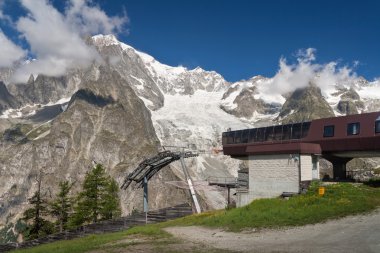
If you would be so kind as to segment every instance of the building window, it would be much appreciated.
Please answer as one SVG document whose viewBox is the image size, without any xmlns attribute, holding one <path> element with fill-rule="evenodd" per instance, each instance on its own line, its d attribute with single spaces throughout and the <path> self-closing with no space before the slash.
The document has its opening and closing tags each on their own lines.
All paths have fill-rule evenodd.
<svg viewBox="0 0 380 253">
<path fill-rule="evenodd" d="M 290 124 L 286 125 L 284 125 L 283 128 L 282 140 L 287 140 L 291 139 L 292 129 L 292 125 Z"/>
<path fill-rule="evenodd" d="M 241 137 L 242 131 L 240 130 L 235 132 L 234 140 L 234 144 L 238 144 L 241 143 Z"/>
<path fill-rule="evenodd" d="M 323 137 L 333 137 L 334 135 L 334 125 L 328 125 L 330 126 L 325 126 L 324 129 Z"/>
<path fill-rule="evenodd" d="M 248 141 L 249 136 L 249 132 L 250 130 L 248 129 L 246 130 L 244 130 L 242 131 L 241 140 L 242 143 L 247 143 Z"/>
<path fill-rule="evenodd" d="M 347 125 L 347 135 L 358 135 L 360 132 L 360 123 L 351 123 Z"/>
<path fill-rule="evenodd" d="M 223 145 L 227 144 L 227 138 L 228 134 L 224 132 L 223 134 L 222 132 L 222 143 Z"/>
<path fill-rule="evenodd" d="M 376 120 L 375 123 L 375 133 L 380 133 L 380 120 Z"/>
<path fill-rule="evenodd" d="M 265 132 L 266 128 L 258 128 L 257 131 L 256 135 L 255 142 L 263 142 L 265 138 Z"/>
<path fill-rule="evenodd" d="M 249 136 L 249 143 L 255 142 L 257 130 L 256 128 L 254 129 L 250 129 Z"/>
<path fill-rule="evenodd" d="M 273 139 L 273 126 L 269 127 L 267 127 L 265 131 L 265 140 L 263 141 L 272 141 Z"/>
<path fill-rule="evenodd" d="M 301 138 L 303 138 L 307 137 L 311 124 L 311 122 L 306 122 L 302 123 L 302 134 Z"/>
<path fill-rule="evenodd" d="M 291 139 L 299 139 L 301 138 L 302 128 L 302 123 L 296 123 L 292 125 L 292 135 Z"/>
<path fill-rule="evenodd" d="M 234 138 L 235 132 L 233 131 L 229 131 L 231 132 L 226 132 L 226 141 L 227 143 L 225 144 L 234 144 Z"/>
<path fill-rule="evenodd" d="M 274 127 L 274 132 L 273 139 L 277 141 L 280 141 L 282 138 L 282 130 L 283 126 L 281 125 L 277 126 Z"/>
</svg>

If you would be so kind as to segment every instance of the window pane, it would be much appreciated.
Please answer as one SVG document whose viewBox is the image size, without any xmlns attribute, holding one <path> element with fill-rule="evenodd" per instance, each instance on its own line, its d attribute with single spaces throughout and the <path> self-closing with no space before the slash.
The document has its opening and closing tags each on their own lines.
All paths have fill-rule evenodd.
<svg viewBox="0 0 380 253">
<path fill-rule="evenodd" d="M 290 124 L 288 125 L 284 125 L 283 128 L 282 140 L 287 140 L 291 139 L 291 135 L 292 125 Z"/>
<path fill-rule="evenodd" d="M 257 130 L 257 134 L 255 140 L 256 142 L 260 142 L 264 141 L 265 133 L 265 128 L 258 128 Z"/>
<path fill-rule="evenodd" d="M 281 140 L 282 138 L 282 130 L 283 126 L 281 125 L 279 126 L 275 126 L 274 129 L 274 133 L 273 140 Z"/>
<path fill-rule="evenodd" d="M 249 133 L 249 129 L 245 130 L 242 131 L 241 140 L 242 143 L 247 143 L 248 141 Z"/>
<path fill-rule="evenodd" d="M 360 123 L 351 123 L 347 125 L 347 135 L 358 135 L 360 132 Z"/>
<path fill-rule="evenodd" d="M 302 134 L 301 138 L 303 138 L 307 137 L 311 123 L 312 122 L 306 122 L 302 123 Z"/>
<path fill-rule="evenodd" d="M 327 137 L 333 137 L 334 135 L 334 126 L 332 125 L 330 126 L 325 126 L 324 129 L 324 135 L 322 136 Z"/>
<path fill-rule="evenodd" d="M 222 134 L 222 143 L 223 145 L 227 144 L 227 139 L 228 133 L 224 132 Z"/>
<path fill-rule="evenodd" d="M 376 133 L 380 133 L 380 120 L 379 120 L 375 122 L 375 131 Z"/>
<path fill-rule="evenodd" d="M 237 143 L 235 144 L 241 143 L 241 137 L 242 131 L 236 131 L 235 134 L 235 139 L 234 143 Z"/>
<path fill-rule="evenodd" d="M 301 129 L 302 123 L 295 123 L 297 124 L 293 124 L 292 127 L 292 138 L 290 139 L 300 139 L 301 137 Z"/>
<path fill-rule="evenodd" d="M 265 131 L 266 131 L 265 134 L 265 141 L 272 141 L 273 139 L 273 127 L 267 127 Z"/>
<path fill-rule="evenodd" d="M 257 130 L 256 128 L 254 129 L 250 129 L 249 138 L 249 143 L 254 142 L 256 137 Z"/>
<path fill-rule="evenodd" d="M 230 131 L 230 132 L 225 133 L 227 134 L 227 144 L 233 144 L 234 142 L 234 138 L 235 132 Z"/>
</svg>

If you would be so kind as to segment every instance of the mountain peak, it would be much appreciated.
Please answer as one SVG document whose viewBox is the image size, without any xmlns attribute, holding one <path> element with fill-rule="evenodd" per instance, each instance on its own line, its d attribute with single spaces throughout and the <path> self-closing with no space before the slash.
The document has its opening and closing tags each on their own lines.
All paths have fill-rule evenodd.
<svg viewBox="0 0 380 253">
<path fill-rule="evenodd" d="M 119 42 L 113 34 L 103 35 L 104 34 L 100 34 L 92 36 L 92 40 L 96 42 L 100 42 L 100 41 L 104 42 L 108 42 L 110 44 L 114 44 L 119 43 Z"/>
<path fill-rule="evenodd" d="M 123 50 L 129 49 L 129 48 L 133 49 L 132 47 L 126 44 L 121 42 L 112 34 L 105 35 L 101 34 L 97 34 L 99 35 L 92 36 L 91 38 L 94 44 L 95 45 L 99 47 L 104 47 L 114 45 L 119 45 L 121 46 Z"/>
</svg>

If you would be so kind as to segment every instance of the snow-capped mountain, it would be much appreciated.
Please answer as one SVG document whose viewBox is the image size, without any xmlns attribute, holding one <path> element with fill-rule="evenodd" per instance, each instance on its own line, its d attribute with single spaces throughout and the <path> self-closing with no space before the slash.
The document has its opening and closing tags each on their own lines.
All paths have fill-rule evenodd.
<svg viewBox="0 0 380 253">
<path fill-rule="evenodd" d="M 32 178 L 38 171 L 47 168 L 46 185 L 53 194 L 56 190 L 57 182 L 66 179 L 80 182 L 94 161 L 104 164 L 119 182 L 145 158 L 156 153 L 164 146 L 185 146 L 202 153 L 199 157 L 186 161 L 193 177 L 204 208 L 223 208 L 226 203 L 226 195 L 223 189 L 208 187 L 205 181 L 210 177 L 236 177 L 240 162 L 213 151 L 221 149 L 221 133 L 229 128 L 236 129 L 303 120 L 333 115 L 380 110 L 380 81 L 369 82 L 362 78 L 356 78 L 327 85 L 322 88 L 314 86 L 313 82 L 286 94 L 279 93 L 274 85 L 275 79 L 259 76 L 233 83 L 227 82 L 220 74 L 200 68 L 188 69 L 182 66 L 172 67 L 159 62 L 151 56 L 117 40 L 113 35 L 97 35 L 86 40 L 88 45 L 94 45 L 101 59 L 87 68 L 69 70 L 64 76 L 56 77 L 33 75 L 23 83 L 11 83 L 12 70 L 0 70 L 0 131 L 4 132 L 0 145 L 0 180 L 7 183 L 0 185 L 0 198 L 2 202 L 0 217 L 0 225 L 7 220 L 16 220 L 20 215 L 28 198 L 36 188 Z M 177 204 L 182 201 L 188 201 L 186 191 L 172 186 L 169 181 L 179 181 L 184 178 L 178 163 L 173 163 L 170 167 L 162 170 L 152 182 L 151 206 L 155 208 Z M 130 190 L 122 197 L 124 214 L 141 205 L 140 192 Z"/>
</svg>

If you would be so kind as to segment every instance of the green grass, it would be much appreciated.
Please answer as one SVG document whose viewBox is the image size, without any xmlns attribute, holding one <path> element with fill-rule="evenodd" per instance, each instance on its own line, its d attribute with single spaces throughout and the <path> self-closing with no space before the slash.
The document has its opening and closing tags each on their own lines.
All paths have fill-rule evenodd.
<svg viewBox="0 0 380 253">
<path fill-rule="evenodd" d="M 68 252 L 72 253 L 81 252 L 85 252 L 96 249 L 103 249 L 110 246 L 103 246 L 112 242 L 119 241 L 129 236 L 144 236 L 151 239 L 151 243 L 157 247 L 157 252 L 167 252 L 165 251 L 160 251 L 159 239 L 161 239 L 161 243 L 170 245 L 176 243 L 173 237 L 162 229 L 163 227 L 197 225 L 213 227 L 219 227 L 233 231 L 237 231 L 254 228 L 273 228 L 302 225 L 323 222 L 327 220 L 370 211 L 380 206 L 380 188 L 372 187 L 366 185 L 345 183 L 326 185 L 326 192 L 324 196 L 319 196 L 318 191 L 319 183 L 313 183 L 307 194 L 293 197 L 288 200 L 278 198 L 274 199 L 263 199 L 254 201 L 245 207 L 207 212 L 178 219 L 158 224 L 136 227 L 122 232 L 99 235 L 94 235 L 68 241 L 62 241 L 44 245 L 28 249 L 16 251 L 21 252 L 33 253 L 46 252 L 63 253 Z M 128 243 L 117 247 L 129 247 L 132 243 Z M 207 252 L 198 249 L 195 249 L 191 252 Z"/>
<path fill-rule="evenodd" d="M 166 232 L 155 226 L 138 226 L 125 231 L 113 233 L 109 233 L 98 235 L 92 235 L 81 238 L 71 240 L 54 242 L 55 243 L 45 244 L 32 248 L 17 250 L 12 252 L 39 253 L 51 252 L 58 253 L 73 253 L 86 252 L 97 249 L 101 249 L 105 244 L 121 240 L 128 236 L 135 235 L 143 235 L 149 237 L 156 240 L 162 238 L 169 238 L 172 236 Z"/>
<path fill-rule="evenodd" d="M 331 219 L 369 211 L 374 209 L 380 205 L 380 189 L 358 184 L 340 183 L 326 186 L 326 192 L 324 196 L 318 196 L 318 190 L 319 184 L 314 182 L 307 194 L 293 197 L 288 200 L 278 198 L 272 199 L 262 199 L 254 201 L 250 204 L 244 207 L 227 210 L 222 210 L 195 215 L 190 216 L 160 224 L 160 226 L 178 226 L 197 225 L 213 227 L 222 227 L 234 231 L 252 228 L 272 228 L 288 226 L 296 226 L 321 222 Z"/>
</svg>

